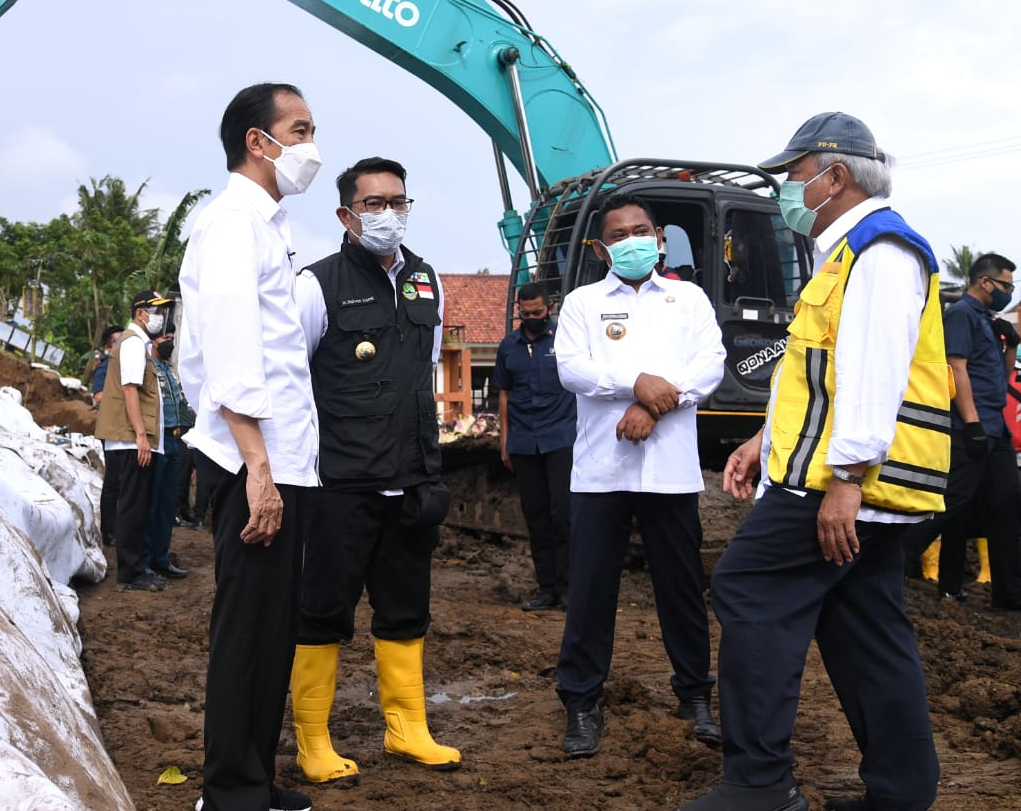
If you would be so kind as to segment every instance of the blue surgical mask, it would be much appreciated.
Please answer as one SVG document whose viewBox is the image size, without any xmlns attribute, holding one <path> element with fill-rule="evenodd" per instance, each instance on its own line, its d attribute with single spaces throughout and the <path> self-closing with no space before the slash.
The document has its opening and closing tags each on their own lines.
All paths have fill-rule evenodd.
<svg viewBox="0 0 1021 811">
<path fill-rule="evenodd" d="M 659 259 L 659 251 L 658 240 L 656 236 L 633 236 L 605 247 L 611 259 L 610 270 L 621 278 L 630 281 L 637 281 L 650 274 Z"/>
<path fill-rule="evenodd" d="M 1001 312 L 1008 306 L 1013 295 L 1001 289 L 994 282 L 991 294 L 992 300 L 989 309 L 995 312 Z"/>
<path fill-rule="evenodd" d="M 808 209 L 804 202 L 804 194 L 806 187 L 830 170 L 828 167 L 807 182 L 785 181 L 781 184 L 778 201 L 782 216 L 789 227 L 795 232 L 806 236 L 810 236 L 817 216 L 817 212 L 833 198 L 829 197 L 814 209 Z"/>
</svg>

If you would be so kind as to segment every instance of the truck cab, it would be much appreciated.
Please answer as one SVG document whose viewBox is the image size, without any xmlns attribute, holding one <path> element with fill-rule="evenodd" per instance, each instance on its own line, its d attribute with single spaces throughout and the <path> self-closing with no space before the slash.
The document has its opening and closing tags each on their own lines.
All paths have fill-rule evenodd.
<svg viewBox="0 0 1021 811">
<path fill-rule="evenodd" d="M 530 280 L 546 285 L 552 301 L 558 301 L 574 288 L 601 280 L 609 270 L 592 249 L 595 216 L 605 196 L 621 190 L 641 196 L 651 207 L 665 238 L 665 254 L 661 254 L 659 272 L 700 286 L 715 309 L 727 355 L 724 378 L 719 388 L 700 408 L 699 433 L 719 439 L 747 437 L 761 425 L 773 370 L 783 353 L 797 295 L 810 276 L 811 251 L 808 239 L 792 232 L 783 221 L 775 198 L 778 185 L 772 176 L 754 167 L 684 161 L 639 159 L 619 162 L 611 167 L 562 182 L 545 191 L 532 208 L 525 225 L 525 234 L 514 257 L 507 306 L 507 329 L 514 328 L 517 288 Z"/>
</svg>

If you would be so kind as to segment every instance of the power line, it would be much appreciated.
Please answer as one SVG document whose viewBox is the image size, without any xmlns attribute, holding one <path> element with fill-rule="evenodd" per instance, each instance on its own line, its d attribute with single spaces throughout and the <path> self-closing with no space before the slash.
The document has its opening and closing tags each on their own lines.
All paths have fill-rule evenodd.
<svg viewBox="0 0 1021 811">
<path fill-rule="evenodd" d="M 926 168 L 964 161 L 996 156 L 1013 152 L 1021 151 L 1021 137 L 1013 137 L 920 153 L 900 159 L 896 162 L 897 169 L 907 169 Z"/>
</svg>

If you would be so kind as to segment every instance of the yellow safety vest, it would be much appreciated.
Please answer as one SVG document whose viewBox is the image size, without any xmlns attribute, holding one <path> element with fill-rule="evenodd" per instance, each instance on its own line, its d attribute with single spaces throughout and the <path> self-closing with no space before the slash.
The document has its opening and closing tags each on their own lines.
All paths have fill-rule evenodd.
<svg viewBox="0 0 1021 811">
<path fill-rule="evenodd" d="M 832 467 L 825 462 L 833 426 L 833 404 L 836 391 L 835 354 L 844 292 L 858 252 L 882 235 L 902 236 L 900 228 L 878 231 L 872 224 L 870 239 L 855 252 L 852 248 L 854 230 L 839 243 L 821 269 L 802 290 L 789 331 L 790 335 L 775 391 L 770 438 L 768 474 L 773 484 L 812 491 L 826 491 L 832 477 Z M 930 272 L 926 302 L 922 312 L 917 345 L 912 359 L 905 397 L 898 411 L 895 434 L 886 462 L 868 467 L 862 489 L 862 503 L 889 511 L 911 514 L 943 511 L 950 454 L 950 404 L 953 383 L 946 363 L 938 275 L 929 250 Z"/>
</svg>

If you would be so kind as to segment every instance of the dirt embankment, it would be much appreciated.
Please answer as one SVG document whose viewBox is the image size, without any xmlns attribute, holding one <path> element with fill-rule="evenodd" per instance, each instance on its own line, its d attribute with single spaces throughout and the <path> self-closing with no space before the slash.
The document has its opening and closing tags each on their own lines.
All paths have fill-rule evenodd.
<svg viewBox="0 0 1021 811">
<path fill-rule="evenodd" d="M 56 426 L 61 427 L 66 426 L 69 431 L 92 435 L 95 429 L 96 411 L 92 406 L 91 396 L 86 390 L 72 391 L 65 389 L 56 373 L 45 369 L 31 368 L 26 362 L 0 350 L 0 386 L 11 386 L 22 392 L 24 406 L 29 409 L 37 423 L 43 427 Z"/>
</svg>

